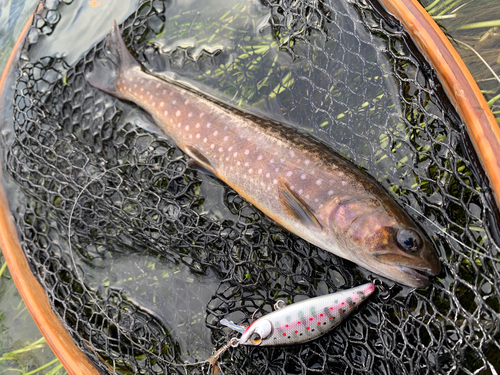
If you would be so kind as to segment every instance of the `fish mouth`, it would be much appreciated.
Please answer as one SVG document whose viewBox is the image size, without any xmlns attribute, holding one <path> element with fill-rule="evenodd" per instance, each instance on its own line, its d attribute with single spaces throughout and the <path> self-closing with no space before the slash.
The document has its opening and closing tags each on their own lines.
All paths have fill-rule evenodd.
<svg viewBox="0 0 500 375">
<path fill-rule="evenodd" d="M 426 286 L 430 284 L 430 280 L 429 278 L 436 275 L 436 274 L 429 269 L 425 268 L 416 268 L 405 266 L 397 266 L 398 269 L 402 272 L 414 278 L 422 286 Z"/>
</svg>

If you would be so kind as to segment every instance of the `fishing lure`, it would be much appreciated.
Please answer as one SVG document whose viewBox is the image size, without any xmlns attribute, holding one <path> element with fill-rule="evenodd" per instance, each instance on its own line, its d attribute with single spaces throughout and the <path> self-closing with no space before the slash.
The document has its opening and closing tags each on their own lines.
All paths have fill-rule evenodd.
<svg viewBox="0 0 500 375">
<path fill-rule="evenodd" d="M 276 310 L 256 320 L 247 327 L 237 325 L 223 318 L 220 323 L 242 334 L 240 338 L 233 338 L 206 361 L 214 366 L 218 358 L 230 347 L 236 347 L 240 345 L 257 346 L 269 346 L 301 344 L 312 340 L 322 335 L 341 322 L 375 291 L 375 284 L 371 282 L 346 290 L 313 298 L 287 305 L 280 301 L 275 305 Z"/>
</svg>

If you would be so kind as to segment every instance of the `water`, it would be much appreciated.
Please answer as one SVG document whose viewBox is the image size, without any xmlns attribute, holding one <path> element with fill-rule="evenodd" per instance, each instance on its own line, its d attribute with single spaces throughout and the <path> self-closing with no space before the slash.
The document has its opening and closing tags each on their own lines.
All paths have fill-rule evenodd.
<svg viewBox="0 0 500 375">
<path fill-rule="evenodd" d="M 168 26 L 165 33 L 158 35 L 152 40 L 165 54 L 173 53 L 171 60 L 153 59 L 145 62 L 155 71 L 174 72 L 185 82 L 196 82 L 197 86 L 231 103 L 245 107 L 252 106 L 276 119 L 295 124 L 323 139 L 328 140 L 330 135 L 344 126 L 369 121 L 376 123 L 383 117 L 385 126 L 398 117 L 400 112 L 393 98 L 387 95 L 380 107 L 393 109 L 381 111 L 382 117 L 375 111 L 367 113 L 360 111 L 347 114 L 332 121 L 332 116 L 318 111 L 302 111 L 289 104 L 297 100 L 293 93 L 286 92 L 292 75 L 303 68 L 295 64 L 288 54 L 273 47 L 273 39 L 266 25 L 270 13 L 254 2 L 247 10 L 240 8 L 227 16 L 228 9 L 219 1 L 212 1 L 209 13 L 192 10 L 192 2 L 181 2 L 163 10 L 168 17 Z M 129 257 L 116 255 L 99 264 L 98 273 L 94 273 L 91 285 L 123 290 L 134 304 L 149 311 L 165 323 L 184 352 L 196 352 L 196 359 L 206 357 L 210 349 L 210 333 L 204 322 L 206 306 L 218 285 L 217 279 L 209 273 L 198 275 L 181 266 L 151 257 L 134 255 Z M 127 17 L 130 8 L 118 6 L 118 2 L 103 2 L 102 8 L 90 6 L 88 1 L 76 1 L 60 8 L 64 20 L 59 23 L 50 38 L 38 35 L 39 41 L 31 52 L 33 59 L 47 54 L 63 57 L 70 64 L 76 61 L 97 41 L 105 36 L 112 24 L 112 19 L 105 16 L 112 10 L 103 6 L 111 6 L 115 17 L 120 21 Z M 190 59 L 205 58 L 219 50 L 223 51 L 218 57 L 225 70 L 234 64 L 251 72 L 252 65 L 245 65 L 244 55 L 250 53 L 227 36 L 235 29 L 242 30 L 242 38 L 250 38 L 252 46 L 261 48 L 263 58 L 260 64 L 262 81 L 253 76 L 248 79 L 259 81 L 262 85 L 253 91 L 238 80 L 240 76 L 235 70 L 234 78 L 238 85 L 227 82 L 219 87 L 217 72 L 198 71 Z M 234 219 L 234 215 L 222 204 L 224 189 L 218 182 L 206 176 L 199 176 L 202 180 L 200 195 L 205 197 L 205 204 L 199 209 L 217 220 Z M 12 348 L 18 340 L 26 340 L 28 332 L 20 331 L 14 333 L 8 328 L 18 324 L 20 318 L 27 327 L 32 327 L 23 314 L 17 316 L 16 293 L 11 289 L 1 300 L 2 306 L 8 306 L 13 313 L 5 313 L 6 341 Z M 371 49 L 366 56 L 379 64 L 378 76 L 384 78 L 389 69 L 383 55 Z M 354 91 L 349 105 L 363 105 L 365 100 L 373 101 L 381 94 L 377 91 L 369 92 L 363 98 Z M 314 117 L 309 122 L 322 125 L 310 128 L 304 120 L 304 113 L 312 113 Z M 385 93 L 395 92 L 392 81 L 385 79 Z M 189 325 L 189 334 L 195 333 L 194 347 L 188 344 L 193 337 L 186 338 L 186 329 Z M 221 20 L 232 27 L 219 29 L 214 26 Z M 338 109 L 332 104 L 332 113 L 342 114 L 342 102 Z M 368 139 L 378 141 L 380 134 L 375 131 Z M 177 56 L 173 52 L 180 48 L 186 51 L 185 55 Z M 76 36 L 85 35 L 80 44 L 73 43 Z M 359 153 L 360 157 L 356 162 L 360 165 L 364 164 L 363 153 Z M 289 113 L 282 114 L 281 106 L 291 108 Z M 5 38 L 2 42 L 12 46 L 12 38 Z M 17 12 L 25 11 L 22 6 L 12 7 Z M 81 21 L 91 18 L 92 22 L 90 26 Z M 325 286 L 317 288 L 320 293 L 326 292 Z M 378 166 L 382 169 L 390 167 L 391 163 Z M 401 148 L 397 157 L 401 158 L 405 154 Z M 363 37 L 370 41 L 369 35 L 361 33 Z M 14 28 L 25 25 L 19 21 Z M 342 12 L 349 13 L 349 9 L 341 8 Z M 348 150 L 341 150 L 344 154 L 349 156 Z M 346 23 L 343 27 L 355 27 Z M 272 77 L 263 82 L 265 76 Z M 408 181 L 409 187 L 415 181 Z M 342 82 L 350 82 L 347 77 Z M 339 77 L 346 73 L 340 72 Z"/>
<path fill-rule="evenodd" d="M 0 373 L 7 374 L 14 374 L 19 373 L 19 369 L 29 372 L 49 363 L 55 359 L 55 355 L 45 342 L 36 343 L 43 337 L 23 302 L 8 271 L 6 269 L 0 280 L 0 355 L 14 351 L 20 351 L 8 359 L 0 359 Z M 0 3 L 0 72 L 4 68 L 13 46 L 25 24 L 35 8 L 39 0 L 5 0 Z M 44 373 L 55 368 L 59 363 L 57 361 L 38 373 Z M 67 373 L 63 368 L 59 368 L 58 374 Z M 3 266 L 5 260 L 0 254 L 0 262 Z M 36 347 L 29 347 L 35 342 Z"/>
<path fill-rule="evenodd" d="M 500 27 L 492 25 L 481 26 L 480 23 L 496 21 L 500 25 L 500 3 L 495 0 L 478 0 L 472 1 L 462 0 L 451 3 L 452 6 L 444 6 L 445 1 L 439 2 L 431 7 L 434 1 L 428 0 L 422 0 L 421 4 L 429 9 L 430 13 L 443 28 L 447 34 L 451 36 L 450 40 L 461 56 L 480 88 L 495 116 L 500 123 L 500 35 Z"/>
</svg>

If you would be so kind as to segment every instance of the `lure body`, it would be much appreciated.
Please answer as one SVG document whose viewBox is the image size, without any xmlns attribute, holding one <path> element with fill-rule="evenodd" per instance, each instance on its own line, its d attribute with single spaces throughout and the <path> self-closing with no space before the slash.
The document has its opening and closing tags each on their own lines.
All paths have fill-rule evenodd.
<svg viewBox="0 0 500 375">
<path fill-rule="evenodd" d="M 93 85 L 120 98 L 136 103 L 150 114 L 163 133 L 168 135 L 198 166 L 221 179 L 273 220 L 285 228 L 317 246 L 356 263 L 376 273 L 410 286 L 423 286 L 429 283 L 428 276 L 439 274 L 440 264 L 429 241 L 410 218 L 375 181 L 321 143 L 281 124 L 246 113 L 226 105 L 169 80 L 163 79 L 145 71 L 129 53 L 115 24 L 104 50 L 105 58 L 95 60 L 93 71 L 87 75 L 87 80 Z"/>
<path fill-rule="evenodd" d="M 289 305 L 264 316 L 253 322 L 246 330 L 238 341 L 239 345 L 266 346 L 298 344 L 312 340 L 320 336 L 338 324 L 347 316 L 361 303 L 374 292 L 375 286 L 372 282 L 363 285 L 328 295 L 313 298 Z"/>
</svg>

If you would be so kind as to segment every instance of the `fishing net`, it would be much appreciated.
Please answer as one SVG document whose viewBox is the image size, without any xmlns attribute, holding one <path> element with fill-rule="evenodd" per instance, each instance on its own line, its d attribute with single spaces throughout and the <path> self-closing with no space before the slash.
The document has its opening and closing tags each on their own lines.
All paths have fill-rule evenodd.
<svg viewBox="0 0 500 375">
<path fill-rule="evenodd" d="M 201 5 L 142 0 L 120 27 L 130 51 L 149 69 L 160 74 L 168 74 L 230 104 L 289 124 L 315 136 L 376 178 L 428 234 L 440 257 L 443 270 L 428 288 L 414 290 L 384 279 L 386 291 L 377 293 L 344 323 L 315 341 L 298 346 L 261 348 L 241 347 L 228 350 L 217 362 L 223 374 L 311 374 L 315 373 L 426 374 L 489 374 L 500 368 L 499 272 L 498 229 L 490 188 L 477 161 L 461 121 L 446 98 L 432 68 L 421 57 L 403 28 L 376 4 L 363 0 L 343 1 L 271 0 L 226 3 L 213 1 Z M 79 347 L 102 373 L 199 374 L 211 371 L 201 362 L 235 334 L 218 323 L 223 317 L 243 325 L 268 312 L 279 298 L 291 302 L 362 284 L 370 274 L 358 266 L 315 247 L 276 226 L 221 181 L 187 168 L 188 158 L 167 138 L 144 129 L 152 120 L 137 107 L 94 89 L 85 81 L 85 74 L 102 53 L 102 40 L 71 62 L 62 54 L 44 55 L 39 43 L 57 43 L 57 31 L 79 8 L 70 2 L 46 1 L 34 20 L 24 46 L 15 79 L 11 127 L 3 128 L 3 178 L 23 249 L 33 272 L 44 288 L 55 311 Z"/>
</svg>

